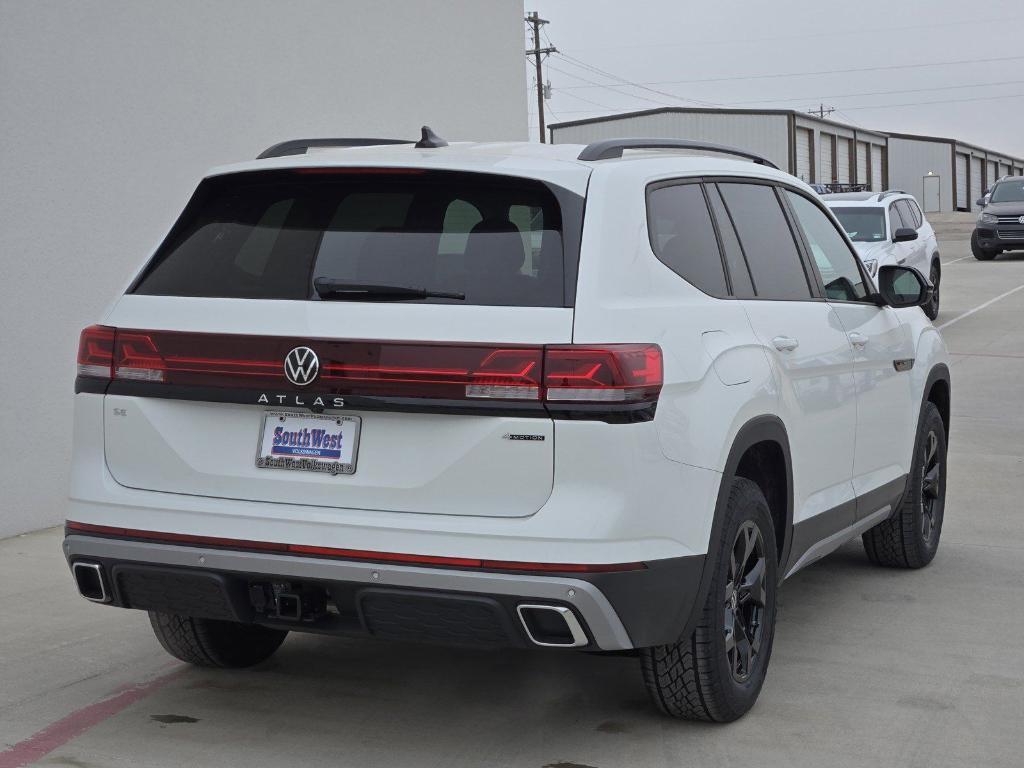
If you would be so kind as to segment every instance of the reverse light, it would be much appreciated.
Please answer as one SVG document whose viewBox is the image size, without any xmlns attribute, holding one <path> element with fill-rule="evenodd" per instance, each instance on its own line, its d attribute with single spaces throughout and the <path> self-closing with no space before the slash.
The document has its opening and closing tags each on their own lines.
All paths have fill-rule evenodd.
<svg viewBox="0 0 1024 768">
<path fill-rule="evenodd" d="M 112 374 L 113 352 L 115 333 L 115 328 L 99 325 L 94 325 L 86 328 L 81 332 L 77 360 L 77 375 L 86 377 L 102 379 L 110 379 Z"/>
</svg>

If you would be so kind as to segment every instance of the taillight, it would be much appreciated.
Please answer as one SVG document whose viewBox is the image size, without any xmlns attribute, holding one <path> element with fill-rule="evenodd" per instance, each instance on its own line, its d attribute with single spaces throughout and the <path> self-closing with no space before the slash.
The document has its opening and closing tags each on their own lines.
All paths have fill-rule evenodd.
<svg viewBox="0 0 1024 768">
<path fill-rule="evenodd" d="M 163 384 L 200 389 L 239 390 L 240 402 L 253 402 L 240 394 L 252 390 L 267 392 L 293 391 L 356 397 L 459 401 L 478 401 L 483 408 L 486 401 L 507 401 L 512 408 L 550 403 L 554 414 L 563 415 L 577 403 L 588 412 L 601 405 L 635 410 L 636 405 L 656 404 L 663 382 L 661 348 L 654 344 L 624 344 L 531 346 L 326 340 L 127 329 L 93 326 L 82 331 L 78 360 L 79 376 L 130 384 Z M 315 377 L 301 388 L 290 383 L 285 373 L 285 356 L 297 346 L 312 348 L 319 360 Z"/>
<path fill-rule="evenodd" d="M 113 351 L 115 335 L 115 329 L 107 326 L 94 325 L 84 329 L 81 333 L 77 359 L 77 375 L 86 377 L 101 379 L 110 379 L 112 374 Z"/>
<path fill-rule="evenodd" d="M 631 403 L 656 400 L 663 385 L 662 358 L 660 347 L 652 344 L 590 345 L 550 346 L 546 348 L 544 381 L 546 400 L 552 402 Z"/>
</svg>

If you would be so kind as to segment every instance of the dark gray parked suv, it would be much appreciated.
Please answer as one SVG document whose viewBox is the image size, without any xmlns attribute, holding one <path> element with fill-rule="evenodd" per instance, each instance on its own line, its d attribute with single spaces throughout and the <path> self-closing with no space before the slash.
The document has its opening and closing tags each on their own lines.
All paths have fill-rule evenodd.
<svg viewBox="0 0 1024 768">
<path fill-rule="evenodd" d="M 988 196 L 977 201 L 978 205 L 984 206 L 979 218 L 971 241 L 972 252 L 977 260 L 991 260 L 1005 250 L 1024 250 L 1024 177 L 1014 176 L 1001 178 L 991 190 Z"/>
</svg>

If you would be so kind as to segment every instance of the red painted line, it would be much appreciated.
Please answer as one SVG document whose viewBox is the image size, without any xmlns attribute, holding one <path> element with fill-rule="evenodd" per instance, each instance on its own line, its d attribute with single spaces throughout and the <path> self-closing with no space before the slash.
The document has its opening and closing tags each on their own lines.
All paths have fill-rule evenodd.
<svg viewBox="0 0 1024 768">
<path fill-rule="evenodd" d="M 184 673 L 185 669 L 179 669 L 144 683 L 132 685 L 105 699 L 77 710 L 0 753 L 0 768 L 21 768 L 37 761 L 93 727 L 110 718 L 171 682 Z"/>
</svg>

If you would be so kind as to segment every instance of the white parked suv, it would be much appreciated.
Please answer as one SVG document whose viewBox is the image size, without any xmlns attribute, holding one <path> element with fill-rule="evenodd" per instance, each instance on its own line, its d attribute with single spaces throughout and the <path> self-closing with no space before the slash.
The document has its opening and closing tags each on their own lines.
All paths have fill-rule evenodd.
<svg viewBox="0 0 1024 768">
<path fill-rule="evenodd" d="M 635 653 L 656 706 L 673 716 L 729 722 L 753 706 L 770 663 L 779 582 L 858 535 L 875 563 L 904 568 L 924 567 L 936 553 L 943 519 L 951 380 L 943 340 L 917 307 L 931 298 L 925 279 L 912 267 L 881 266 L 876 290 L 836 221 L 806 184 L 739 150 L 678 141 L 616 140 L 589 145 L 447 144 L 427 130 L 418 144 L 346 139 L 290 142 L 267 151 L 261 159 L 214 170 L 204 179 L 169 234 L 101 322 L 82 331 L 76 386 L 71 500 L 64 549 L 81 595 L 96 602 L 148 611 L 157 637 L 171 655 L 200 666 L 242 667 L 267 659 L 291 630 L 488 647 L 534 647 Z"/>
<path fill-rule="evenodd" d="M 930 320 L 936 319 L 939 311 L 940 297 L 941 266 L 936 235 L 913 196 L 897 190 L 890 190 L 880 193 L 866 192 L 823 194 L 822 199 L 832 210 L 844 228 L 873 279 L 877 278 L 878 270 L 883 265 L 902 265 L 911 266 L 928 276 L 932 287 L 932 299 L 922 307 Z"/>
</svg>

